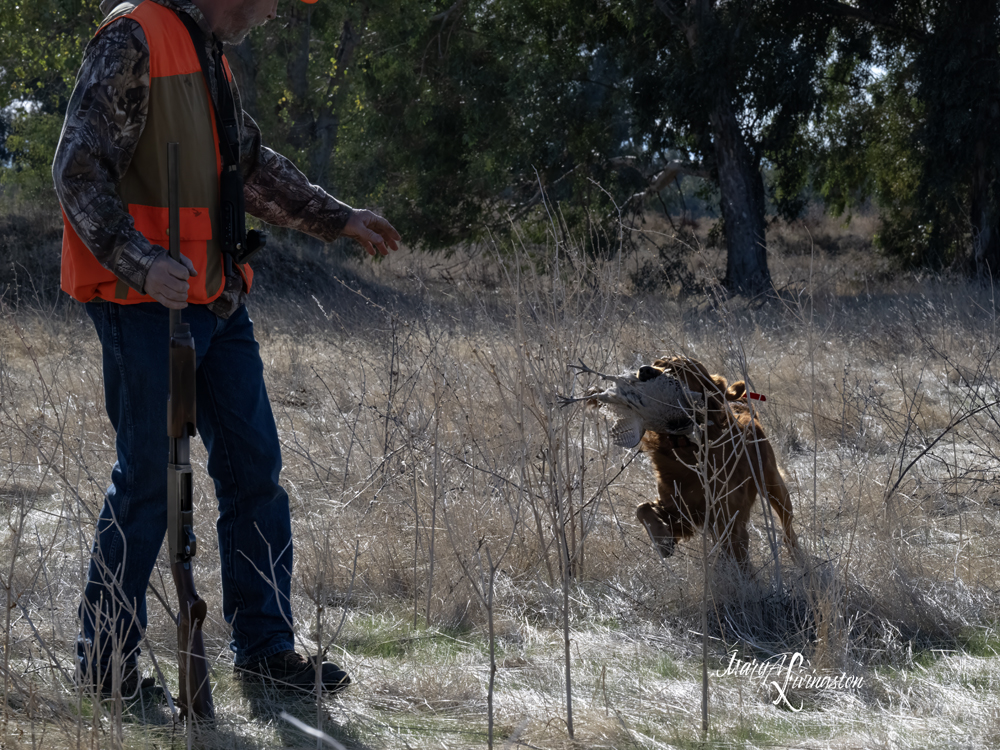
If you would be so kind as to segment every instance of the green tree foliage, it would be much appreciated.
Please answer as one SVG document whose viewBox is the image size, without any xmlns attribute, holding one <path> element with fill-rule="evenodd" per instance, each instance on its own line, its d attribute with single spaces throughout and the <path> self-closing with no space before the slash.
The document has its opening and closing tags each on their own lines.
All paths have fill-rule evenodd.
<svg viewBox="0 0 1000 750">
<path fill-rule="evenodd" d="M 16 0 L 5 3 L 0 18 L 0 107 L 7 130 L 4 147 L 13 165 L 0 173 L 2 183 L 18 185 L 32 195 L 51 193 L 50 169 L 66 106 L 84 48 L 96 29 L 101 16 L 97 0 Z"/>
<path fill-rule="evenodd" d="M 236 69 L 246 109 L 260 124 L 269 145 L 293 159 L 314 182 L 333 192 L 339 192 L 338 162 L 333 157 L 338 144 L 344 110 L 359 106 L 354 84 L 357 55 L 363 53 L 366 29 L 370 16 L 384 12 L 384 2 L 338 2 L 325 0 L 316 4 L 289 3 L 279 7 L 280 19 L 254 31 L 242 44 L 227 53 Z"/>
<path fill-rule="evenodd" d="M 431 247 L 447 246 L 488 229 L 501 231 L 511 220 L 542 209 L 543 201 L 565 201 L 566 209 L 596 206 L 609 212 L 613 198 L 623 198 L 622 180 L 612 160 L 621 154 L 629 128 L 614 45 L 625 45 L 627 28 L 615 10 L 590 2 L 583 7 L 565 0 L 486 2 L 470 1 L 424 5 L 400 3 L 396 12 L 369 26 L 374 39 L 362 62 L 365 101 L 350 120 L 342 157 L 359 167 L 352 184 L 358 195 L 394 196 L 393 214 L 405 234 Z"/>
<path fill-rule="evenodd" d="M 884 220 L 878 240 L 884 250 L 912 265 L 936 268 L 955 267 L 980 273 L 1000 274 L 1000 143 L 1000 3 L 995 0 L 910 0 L 894 3 L 862 3 L 846 12 L 870 46 L 853 57 L 854 77 L 836 84 L 836 91 L 816 133 L 818 183 L 832 208 L 840 212 L 873 197 Z"/>
<path fill-rule="evenodd" d="M 717 196 L 729 255 L 726 281 L 735 292 L 757 293 L 769 286 L 765 241 L 767 200 L 785 217 L 797 216 L 810 178 L 832 210 L 843 213 L 874 199 L 884 219 L 878 242 L 888 251 L 919 265 L 960 265 L 996 273 L 1000 261 L 1000 0 L 433 0 L 325 0 L 314 5 L 283 3 L 282 16 L 230 51 L 247 108 L 260 123 L 268 143 L 294 159 L 311 179 L 351 202 L 385 207 L 410 241 L 435 249 L 504 229 L 525 218 L 596 236 L 631 212 L 655 209 L 675 176 L 698 175 Z M 96 0 L 14 0 L 0 16 L 0 128 L 4 146 L 0 179 L 45 192 L 52 155 L 77 66 L 101 16 Z"/>
<path fill-rule="evenodd" d="M 790 0 L 704 0 L 644 2 L 566 2 L 562 0 L 507 0 L 503 3 L 464 1 L 401 13 L 387 26 L 370 29 L 377 38 L 363 66 L 367 110 L 353 123 L 351 160 L 369 163 L 358 191 L 401 196 L 405 201 L 404 214 L 395 213 L 406 234 L 433 246 L 446 245 L 525 214 L 542 201 L 560 204 L 560 218 L 581 223 L 596 216 L 618 220 L 618 208 L 642 209 L 644 194 L 662 189 L 656 180 L 670 164 L 710 178 L 719 189 L 730 260 L 727 282 L 737 291 L 756 293 L 770 285 L 764 245 L 765 218 L 764 163 L 780 168 L 775 200 L 786 215 L 801 209 L 799 194 L 805 173 L 803 125 L 818 109 L 822 87 L 816 81 L 828 52 L 832 20 L 818 8 Z"/>
<path fill-rule="evenodd" d="M 703 167 L 719 190 L 728 255 L 726 284 L 735 291 L 753 293 L 764 291 L 770 284 L 765 245 L 765 190 L 762 171 L 766 163 L 777 175 L 773 197 L 780 212 L 793 217 L 803 208 L 800 193 L 806 168 L 803 129 L 820 107 L 822 64 L 830 53 L 832 20 L 819 4 L 794 0 L 656 0 L 655 6 L 637 1 L 632 12 L 643 32 L 628 49 L 631 74 L 635 82 L 632 99 L 637 135 L 653 154 L 683 153 Z"/>
</svg>

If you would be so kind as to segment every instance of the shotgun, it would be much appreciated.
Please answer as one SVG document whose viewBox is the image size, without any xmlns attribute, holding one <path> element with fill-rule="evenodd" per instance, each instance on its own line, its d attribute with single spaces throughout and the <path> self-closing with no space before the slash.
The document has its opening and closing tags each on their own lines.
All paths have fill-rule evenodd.
<svg viewBox="0 0 1000 750">
<path fill-rule="evenodd" d="M 190 459 L 190 438 L 196 434 L 195 392 L 196 372 L 196 349 L 190 326 L 182 321 L 181 311 L 171 309 L 170 313 L 169 388 L 167 411 L 167 428 L 169 439 L 168 474 L 168 540 L 171 570 L 179 601 L 179 610 L 177 619 L 179 676 L 178 699 L 181 717 L 215 718 L 202 630 L 207 613 L 207 604 L 196 592 L 192 571 L 192 560 L 198 550 L 193 528 L 193 492 Z M 180 263 L 179 196 L 179 143 L 168 143 L 168 191 L 169 255 Z"/>
</svg>

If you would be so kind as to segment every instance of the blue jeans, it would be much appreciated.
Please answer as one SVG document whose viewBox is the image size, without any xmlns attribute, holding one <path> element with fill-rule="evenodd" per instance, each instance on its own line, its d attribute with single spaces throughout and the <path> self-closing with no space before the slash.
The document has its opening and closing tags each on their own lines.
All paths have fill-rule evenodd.
<svg viewBox="0 0 1000 750">
<path fill-rule="evenodd" d="M 221 565 L 223 615 L 231 630 L 237 666 L 294 648 L 289 594 L 293 558 L 288 495 L 279 484 L 281 461 L 278 435 L 263 379 L 263 367 L 246 307 L 241 307 L 228 319 L 219 318 L 204 306 L 190 304 L 182 313 L 194 336 L 197 354 L 197 429 L 208 451 L 207 471 L 213 480 L 218 504 L 217 528 Z M 106 409 L 116 433 L 117 458 L 98 523 L 80 615 L 82 632 L 77 651 L 84 670 L 99 662 L 105 674 L 109 665 L 135 661 L 147 622 L 146 589 L 167 528 L 167 463 L 166 406 L 168 394 L 169 310 L 157 303 L 125 305 L 96 301 L 85 304 L 102 344 Z M 196 513 L 196 533 L 204 537 L 206 512 Z"/>
</svg>

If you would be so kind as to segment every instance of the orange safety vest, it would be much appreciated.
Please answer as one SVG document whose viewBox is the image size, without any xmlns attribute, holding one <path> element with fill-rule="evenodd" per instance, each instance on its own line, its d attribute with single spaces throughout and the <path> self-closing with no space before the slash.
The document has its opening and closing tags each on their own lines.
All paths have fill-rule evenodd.
<svg viewBox="0 0 1000 750">
<path fill-rule="evenodd" d="M 150 81 L 147 120 L 132 159 L 116 190 L 139 232 L 151 243 L 168 247 L 167 142 L 180 143 L 180 252 L 191 260 L 198 274 L 189 279 L 188 303 L 205 304 L 217 298 L 224 289 L 224 261 L 219 240 L 219 181 L 222 165 L 212 103 L 190 35 L 176 13 L 154 2 L 120 4 L 96 32 L 124 16 L 139 23 L 146 37 L 150 55 Z M 97 298 L 121 304 L 152 302 L 153 298 L 135 291 L 101 265 L 67 220 L 63 211 L 64 228 L 60 287 L 77 301 L 86 302 Z M 252 282 L 253 270 L 246 264 L 238 267 L 248 291 Z M 227 79 L 233 75 L 225 61 Z"/>
</svg>

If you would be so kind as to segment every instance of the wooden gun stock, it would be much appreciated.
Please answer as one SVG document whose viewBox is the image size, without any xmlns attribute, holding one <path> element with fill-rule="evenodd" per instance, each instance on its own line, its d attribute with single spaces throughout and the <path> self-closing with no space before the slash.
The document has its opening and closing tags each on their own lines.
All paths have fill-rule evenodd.
<svg viewBox="0 0 1000 750">
<path fill-rule="evenodd" d="M 178 652 L 179 674 L 178 702 L 181 717 L 215 718 L 202 627 L 207 614 L 207 604 L 197 595 L 192 572 L 192 558 L 197 554 L 197 544 L 193 529 L 193 492 L 190 459 L 190 438 L 196 434 L 195 392 L 196 364 L 195 343 L 188 324 L 184 323 L 179 310 L 170 310 L 169 391 L 167 410 L 167 430 L 169 438 L 168 479 L 168 543 L 172 575 L 179 600 L 178 629 Z M 168 189 L 169 251 L 171 258 L 179 262 L 179 209 L 178 158 L 179 144 L 171 142 L 168 146 Z"/>
<path fill-rule="evenodd" d="M 191 565 L 178 562 L 170 566 L 179 600 L 178 631 L 178 701 L 181 717 L 194 716 L 203 719 L 214 719 L 214 709 L 203 637 L 202 627 L 207 614 L 207 603 L 196 594 Z"/>
</svg>

